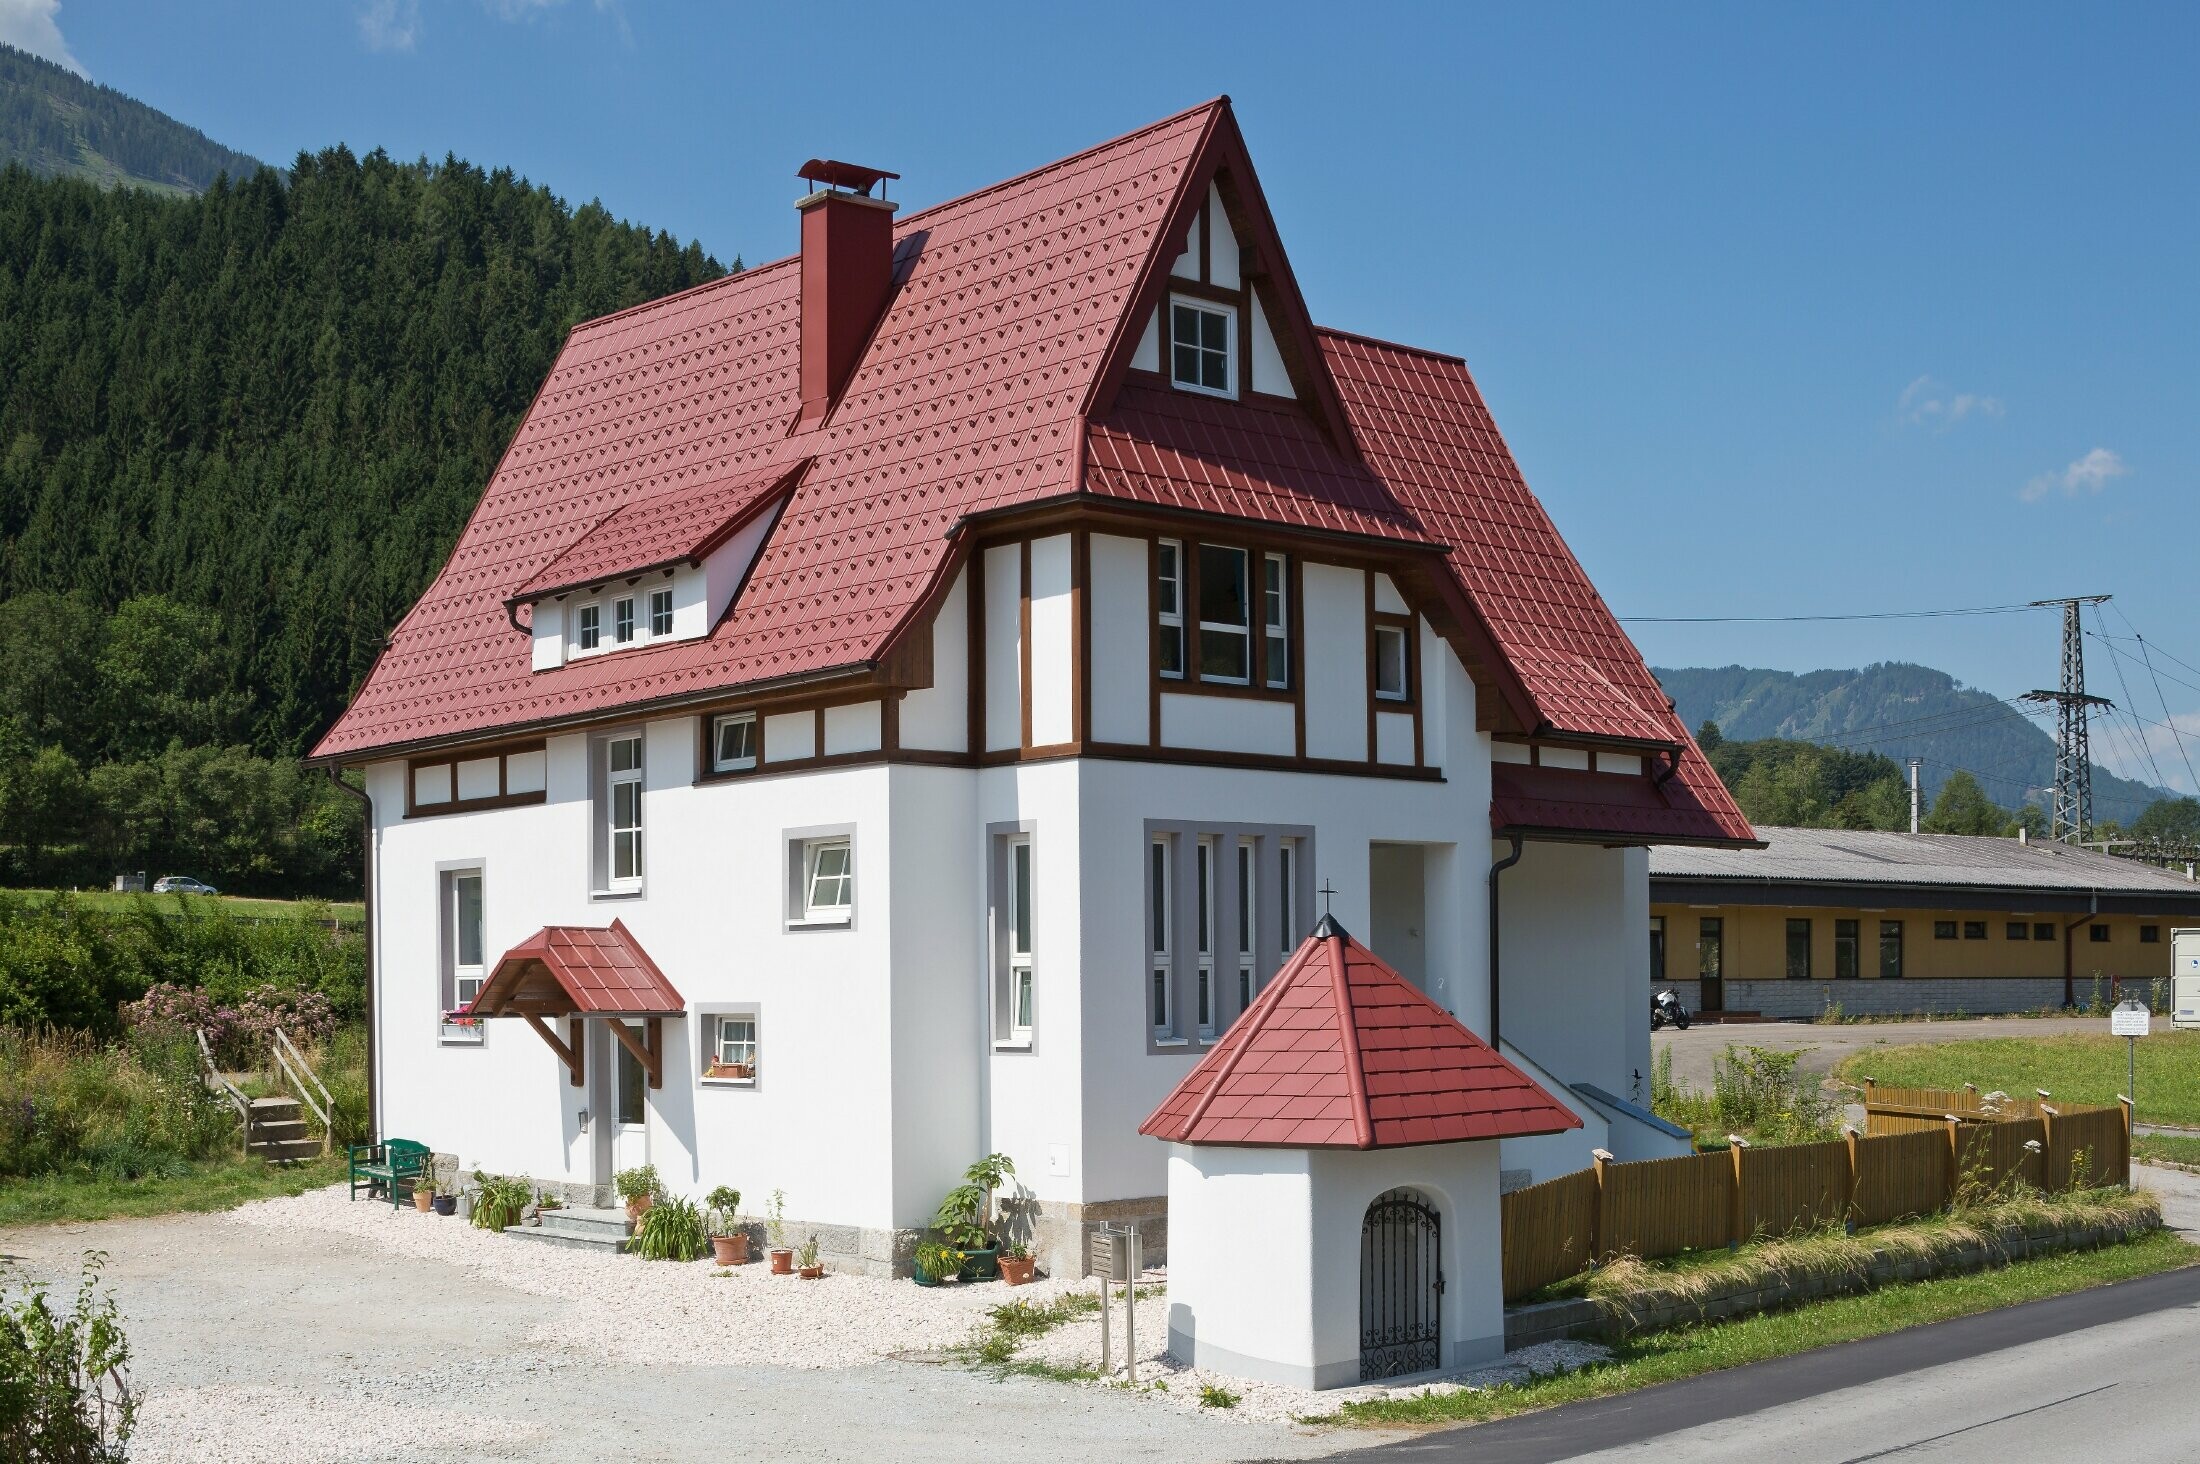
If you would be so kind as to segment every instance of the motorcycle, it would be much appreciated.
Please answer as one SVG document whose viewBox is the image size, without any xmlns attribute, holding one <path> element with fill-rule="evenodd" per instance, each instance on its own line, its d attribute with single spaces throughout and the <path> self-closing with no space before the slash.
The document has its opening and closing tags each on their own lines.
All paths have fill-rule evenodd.
<svg viewBox="0 0 2200 1464">
<path fill-rule="evenodd" d="M 1680 1030 L 1685 1030 L 1690 1026 L 1691 1015 L 1672 990 L 1668 989 L 1655 994 L 1651 1016 L 1652 1030 L 1658 1030 L 1669 1024 Z"/>
</svg>

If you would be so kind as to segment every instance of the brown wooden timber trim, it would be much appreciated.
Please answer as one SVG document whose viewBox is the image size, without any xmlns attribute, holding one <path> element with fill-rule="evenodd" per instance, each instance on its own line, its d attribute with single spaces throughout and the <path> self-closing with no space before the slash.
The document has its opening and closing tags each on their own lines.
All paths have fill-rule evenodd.
<svg viewBox="0 0 2200 1464">
<path fill-rule="evenodd" d="M 1018 541 L 1019 591 L 1018 603 L 1019 747 L 1032 746 L 1033 708 L 1032 699 L 1031 595 L 1032 589 L 1031 538 L 1027 536 Z"/>
<path fill-rule="evenodd" d="M 1287 575 L 1286 581 L 1290 602 L 1287 608 L 1287 629 L 1290 636 L 1290 658 L 1288 674 L 1294 695 L 1294 755 L 1302 761 L 1306 756 L 1307 716 L 1306 700 L 1303 690 L 1305 683 L 1305 641 L 1303 560 L 1295 554 L 1286 557 Z"/>
<path fill-rule="evenodd" d="M 1145 603 L 1145 633 L 1148 643 L 1148 663 L 1149 673 L 1147 746 L 1160 747 L 1161 721 L 1161 689 L 1165 681 L 1160 672 L 1160 635 L 1158 617 L 1158 568 L 1160 535 L 1149 532 L 1144 535 L 1148 550 Z M 1179 630 L 1183 630 L 1185 591 L 1180 550 L 1178 582 Z M 1189 655 L 1189 642 L 1187 638 L 1183 654 Z"/>
<path fill-rule="evenodd" d="M 662 1088 L 663 1068 L 661 1057 L 662 1042 L 660 1030 L 661 1019 L 652 1015 L 643 1019 L 645 1037 L 637 1038 L 629 1028 L 625 1020 L 611 1019 L 608 1024 L 612 1035 L 636 1060 L 645 1070 L 650 1089 Z"/>
<path fill-rule="evenodd" d="M 1168 288 L 1170 293 L 1183 296 L 1188 300 L 1198 300 L 1237 307 L 1240 313 L 1239 320 L 1240 334 L 1249 334 L 1249 324 L 1245 318 L 1246 293 L 1242 286 L 1236 289 L 1216 285 L 1207 280 L 1193 280 L 1171 273 Z M 1164 367 L 1166 373 L 1167 360 L 1165 354 Z M 1173 320 L 1167 326 L 1173 330 Z"/>
<path fill-rule="evenodd" d="M 984 552 L 974 546 L 968 554 L 966 656 L 967 660 L 968 718 L 966 748 L 972 755 L 983 751 L 987 742 L 986 709 L 987 680 L 986 671 L 986 646 Z"/>
<path fill-rule="evenodd" d="M 554 1052 L 568 1071 L 570 1086 L 581 1087 L 585 1080 L 584 1061 L 580 1034 L 576 1031 L 570 1044 L 562 1040 L 541 1017 L 532 1012 L 524 1013 L 524 1019 L 528 1024 Z"/>
<path fill-rule="evenodd" d="M 1370 763 L 1377 762 L 1378 706 L 1375 692 L 1378 680 L 1375 596 L 1373 572 L 1363 572 L 1365 692 L 1366 707 L 1365 730 L 1366 741 L 1365 756 Z"/>
<path fill-rule="evenodd" d="M 1072 710 L 1071 736 L 1074 741 L 1083 742 L 1091 735 L 1090 678 L 1091 644 L 1089 532 L 1081 526 L 1072 530 L 1070 605 L 1072 636 L 1071 690 Z"/>
<path fill-rule="evenodd" d="M 1385 710 L 1417 710 L 1421 699 L 1421 658 L 1419 653 L 1417 616 L 1375 611 L 1370 609 L 1371 678 L 1375 667 L 1372 659 L 1373 635 L 1377 627 L 1403 630 L 1405 636 L 1406 658 L 1405 670 L 1406 694 L 1401 698 L 1381 698 L 1379 704 Z M 1369 576 L 1371 605 L 1373 576 Z"/>
<path fill-rule="evenodd" d="M 508 793 L 508 760 L 511 756 L 546 751 L 546 739 L 536 738 L 513 741 L 500 741 L 476 748 L 455 748 L 443 754 L 408 758 L 405 767 L 405 818 L 427 817 L 541 804 L 547 801 L 547 788 L 521 793 Z M 465 799 L 457 797 L 457 764 L 482 760 L 497 759 L 499 792 L 490 796 Z M 417 774 L 425 768 L 449 767 L 453 798 L 425 805 L 416 802 Z"/>
</svg>

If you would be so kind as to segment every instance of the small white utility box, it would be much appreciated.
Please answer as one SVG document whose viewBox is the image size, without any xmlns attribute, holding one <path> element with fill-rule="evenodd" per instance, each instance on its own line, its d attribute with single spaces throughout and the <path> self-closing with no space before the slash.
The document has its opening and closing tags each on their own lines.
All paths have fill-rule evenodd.
<svg viewBox="0 0 2200 1464">
<path fill-rule="evenodd" d="M 2178 1028 L 2200 1028 L 2200 928 L 2180 928 L 2172 931 L 2172 967 L 2174 1008 L 2173 1025 Z"/>
</svg>

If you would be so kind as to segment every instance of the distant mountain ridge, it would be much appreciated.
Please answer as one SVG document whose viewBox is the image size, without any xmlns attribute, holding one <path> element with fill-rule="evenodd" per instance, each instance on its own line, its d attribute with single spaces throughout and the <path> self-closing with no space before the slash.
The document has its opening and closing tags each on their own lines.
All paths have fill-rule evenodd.
<svg viewBox="0 0 2200 1464">
<path fill-rule="evenodd" d="M 1965 686 L 1944 672 L 1913 664 L 1887 661 L 1862 668 L 1799 673 L 1742 667 L 1652 669 L 1691 730 L 1711 719 L 1728 739 L 1784 738 L 1881 753 L 1899 762 L 1913 756 L 1925 759 L 1919 775 L 1930 797 L 1958 767 L 1974 773 L 1997 804 L 2010 808 L 2035 800 L 2053 781 L 2055 746 L 2053 735 L 1991 693 Z M 2114 775 L 2096 763 L 2092 774 L 2096 817 L 2128 825 L 2146 806 L 2170 792 Z"/>
<path fill-rule="evenodd" d="M 264 165 L 258 159 L 213 142 L 202 133 L 118 91 L 91 82 L 56 64 L 0 43 L 0 166 L 15 162 L 42 176 L 82 177 L 109 187 L 124 183 L 172 192 L 202 194 L 225 172 L 233 181 L 249 177 Z"/>
</svg>

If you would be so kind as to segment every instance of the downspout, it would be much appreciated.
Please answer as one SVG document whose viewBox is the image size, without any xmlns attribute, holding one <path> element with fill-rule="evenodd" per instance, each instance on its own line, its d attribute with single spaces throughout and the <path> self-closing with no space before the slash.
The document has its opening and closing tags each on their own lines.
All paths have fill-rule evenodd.
<svg viewBox="0 0 2200 1464">
<path fill-rule="evenodd" d="M 2066 1009 L 2075 1008 L 2074 975 L 2074 931 L 2080 925 L 2089 923 L 2098 915 L 2098 890 L 2089 894 L 2089 914 L 2066 926 L 2063 931 L 2065 992 L 2063 1005 Z"/>
<path fill-rule="evenodd" d="M 1500 1051 L 1500 877 L 1503 872 L 1519 862 L 1523 853 L 1523 836 L 1517 833 L 1509 835 L 1510 853 L 1493 864 L 1488 873 L 1489 937 L 1488 984 L 1489 1004 L 1489 1045 L 1493 1051 Z"/>
<path fill-rule="evenodd" d="M 379 1141 L 376 1046 L 374 936 L 374 819 L 371 798 L 363 789 L 353 787 L 342 780 L 338 767 L 331 763 L 325 769 L 331 785 L 359 802 L 363 817 L 362 853 L 363 907 L 362 933 L 365 961 L 364 991 L 366 1036 L 366 1073 L 368 1120 L 367 1141 Z"/>
</svg>

